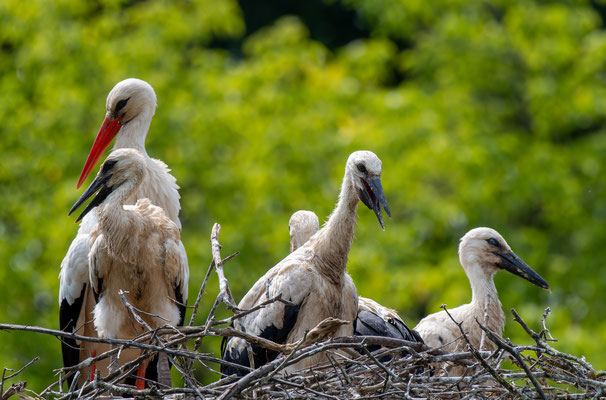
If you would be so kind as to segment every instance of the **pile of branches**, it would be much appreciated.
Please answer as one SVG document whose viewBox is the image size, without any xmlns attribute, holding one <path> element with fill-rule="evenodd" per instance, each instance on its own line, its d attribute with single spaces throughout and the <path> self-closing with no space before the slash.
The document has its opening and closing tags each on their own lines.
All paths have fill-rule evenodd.
<svg viewBox="0 0 606 400">
<path fill-rule="evenodd" d="M 150 329 L 133 340 L 116 340 L 92 338 L 45 328 L 0 324 L 2 330 L 29 331 L 82 341 L 110 343 L 113 349 L 94 358 L 88 358 L 77 366 L 55 370 L 57 379 L 39 394 L 29 390 L 25 380 L 8 385 L 37 360 L 38 356 L 17 372 L 4 368 L 0 388 L 0 400 L 4 400 L 16 394 L 23 398 L 84 399 L 122 397 L 177 399 L 285 398 L 294 399 L 320 398 L 335 399 L 427 399 L 545 399 L 606 398 L 606 372 L 595 370 L 585 359 L 558 351 L 548 343 L 555 341 L 546 326 L 547 309 L 542 318 L 543 330 L 534 332 L 512 308 L 514 319 L 532 339 L 534 345 L 516 345 L 492 332 L 478 321 L 488 340 L 496 345 L 495 352 L 474 348 L 461 328 L 461 339 L 464 351 L 452 353 L 403 340 L 380 337 L 330 337 L 344 321 L 327 318 L 297 343 L 281 344 L 231 328 L 232 323 L 247 314 L 277 301 L 289 303 L 279 297 L 271 298 L 250 311 L 237 309 L 222 266 L 237 253 L 221 259 L 219 239 L 220 226 L 216 223 L 211 234 L 212 260 L 193 306 L 189 324 L 183 327 L 168 326 L 155 330 Z M 213 355 L 199 352 L 202 341 L 211 336 L 237 337 L 280 353 L 275 360 L 256 369 L 241 367 L 247 374 L 239 379 L 221 376 L 217 370 L 219 365 L 228 363 Z M 160 352 L 165 354 L 182 377 L 183 387 L 163 387 L 154 381 L 148 389 L 138 390 L 124 383 L 124 378 L 134 373 L 144 360 L 151 359 Z M 141 357 L 122 365 L 109 376 L 101 377 L 98 373 L 80 388 L 76 388 L 79 368 L 109 357 L 127 347 L 141 349 Z M 203 325 L 195 326 L 194 321 L 209 278 L 213 270 L 218 274 L 220 291 Z M 284 371 L 287 367 L 321 352 L 327 356 L 327 363 L 293 373 Z M 208 369 L 220 378 L 214 383 L 203 385 L 196 378 L 194 372 L 198 368 Z M 215 312 L 222 303 L 235 314 L 231 317 L 216 321 Z M 139 312 L 122 297 L 134 321 L 140 321 Z M 72 387 L 65 389 L 67 377 L 74 377 Z M 380 350 L 370 352 L 369 346 L 381 346 Z"/>
</svg>

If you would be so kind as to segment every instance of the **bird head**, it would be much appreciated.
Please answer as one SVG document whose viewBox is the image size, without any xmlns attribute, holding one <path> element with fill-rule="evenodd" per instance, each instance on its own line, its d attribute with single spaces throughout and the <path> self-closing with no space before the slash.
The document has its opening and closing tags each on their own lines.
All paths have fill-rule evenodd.
<svg viewBox="0 0 606 400">
<path fill-rule="evenodd" d="M 68 215 L 71 215 L 79 206 L 96 193 L 95 197 L 78 217 L 75 222 L 78 222 L 94 208 L 101 204 L 113 193 L 121 189 L 125 198 L 128 198 L 130 194 L 136 190 L 143 180 L 146 173 L 145 160 L 138 150 L 126 148 L 113 151 L 103 163 L 95 179 L 69 211 Z"/>
<path fill-rule="evenodd" d="M 299 210 L 292 215 L 289 221 L 289 229 L 291 241 L 291 253 L 308 241 L 319 229 L 319 221 L 317 216 L 313 211 Z"/>
<path fill-rule="evenodd" d="M 373 153 L 369 151 L 356 151 L 350 155 L 346 168 L 351 178 L 360 200 L 370 209 L 374 211 L 381 226 L 384 230 L 384 224 L 381 209 L 382 205 L 387 215 L 391 217 L 390 211 L 383 190 L 381 182 L 382 163 L 380 159 Z"/>
<path fill-rule="evenodd" d="M 515 254 L 505 240 L 498 232 L 493 229 L 484 227 L 480 227 L 471 230 L 465 234 L 461 240 L 459 248 L 459 257 L 462 266 L 467 269 L 474 265 L 478 265 L 483 269 L 484 273 L 491 275 L 502 269 L 506 270 L 525 279 L 534 284 L 542 288 L 549 290 L 550 286 L 544 279 Z"/>
<path fill-rule="evenodd" d="M 96 164 L 103 153 L 123 126 L 127 124 L 139 116 L 143 115 L 150 119 L 154 114 L 156 106 L 156 96 L 154 90 L 147 82 L 134 78 L 130 78 L 122 81 L 115 85 L 108 95 L 106 102 L 106 116 L 98 133 L 84 166 L 77 184 L 78 189 L 86 179 Z"/>
</svg>

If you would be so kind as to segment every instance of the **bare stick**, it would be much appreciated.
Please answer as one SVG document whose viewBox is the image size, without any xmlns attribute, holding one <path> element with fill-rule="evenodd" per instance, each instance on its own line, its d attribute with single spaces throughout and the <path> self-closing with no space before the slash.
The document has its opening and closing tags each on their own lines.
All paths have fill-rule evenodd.
<svg viewBox="0 0 606 400">
<path fill-rule="evenodd" d="M 4 367 L 2 375 L 2 379 L 0 383 L 0 395 L 2 400 L 7 399 L 13 395 L 26 389 L 27 382 L 19 382 L 14 384 L 8 389 L 6 394 L 4 394 L 4 382 L 18 375 L 35 362 L 39 361 L 40 357 L 35 357 L 21 368 L 17 371 L 6 377 L 5 375 L 7 371 L 12 371 L 14 370 Z"/>
<path fill-rule="evenodd" d="M 219 224 L 215 223 L 212 229 L 211 236 L 211 247 L 215 266 L 215 270 L 219 278 L 220 294 L 221 299 L 230 310 L 234 311 L 238 310 L 230 290 L 227 279 L 225 277 L 223 270 L 223 261 L 221 258 L 220 253 L 221 245 L 219 244 L 218 237 L 220 233 L 221 227 Z"/>
<path fill-rule="evenodd" d="M 0 398 L 2 400 L 6 400 L 10 398 L 12 396 L 25 390 L 27 386 L 27 384 L 24 380 L 23 382 L 19 382 L 11 385 L 7 391 L 5 392 L 7 393 L 2 394 Z"/>
<path fill-rule="evenodd" d="M 542 330 L 541 334 L 546 342 L 547 341 L 557 342 L 557 339 L 554 339 L 551 334 L 549 330 L 546 326 L 546 320 L 549 315 L 551 311 L 550 307 L 547 307 L 544 312 L 542 318 L 543 332 Z"/>
<path fill-rule="evenodd" d="M 281 292 L 280 294 L 264 302 L 260 303 L 253 307 L 245 310 L 241 309 L 239 313 L 235 315 L 225 319 L 218 321 L 213 322 L 213 325 L 219 325 L 228 324 L 256 311 L 276 302 L 280 302 L 286 305 L 293 306 L 294 303 L 283 299 Z"/>
<path fill-rule="evenodd" d="M 362 346 L 361 348 L 364 353 L 378 366 L 390 377 L 394 380 L 398 380 L 398 377 L 388 368 L 382 363 L 370 352 L 366 346 Z"/>
<path fill-rule="evenodd" d="M 484 310 L 484 325 L 488 327 L 489 315 L 489 307 L 491 302 L 491 298 L 490 295 L 488 295 Z M 484 332 L 482 332 L 480 343 L 479 350 L 483 350 L 485 346 L 485 344 L 486 336 Z"/>
<path fill-rule="evenodd" d="M 40 357 L 37 356 L 35 357 L 25 365 L 17 371 L 10 375 L 6 377 L 3 376 L 2 380 L 4 381 L 5 380 L 10 379 L 18 375 L 28 367 L 34 363 L 38 361 L 39 361 Z"/>
<path fill-rule="evenodd" d="M 192 326 L 196 317 L 201 299 L 203 293 L 205 293 L 205 289 L 209 278 L 215 265 L 214 258 L 210 264 L 198 293 L 195 304 L 194 303 L 192 315 L 190 319 L 189 326 Z M 222 264 L 223 264 L 239 254 L 239 252 L 236 252 L 222 260 Z"/>
<path fill-rule="evenodd" d="M 546 396 L 540 385 L 518 352 L 511 346 L 500 340 L 497 336 L 478 321 L 476 320 L 481 329 L 485 332 L 488 338 L 499 347 L 503 349 L 509 353 L 518 361 L 519 365 L 523 368 L 527 375 L 530 379 L 541 399 L 546 400 Z"/>
<path fill-rule="evenodd" d="M 515 309 L 512 308 L 511 311 L 514 316 L 514 321 L 518 322 L 523 328 L 536 342 L 540 347 L 544 348 L 545 351 L 552 355 L 566 359 L 571 360 L 581 365 L 588 370 L 591 374 L 595 376 L 596 372 L 591 365 L 583 358 L 576 357 L 569 354 L 563 353 L 555 349 L 550 346 L 535 332 L 531 329 L 527 325 L 518 314 Z"/>
<path fill-rule="evenodd" d="M 284 359 L 268 376 L 264 379 L 264 382 L 266 382 L 279 372 L 294 355 L 296 351 L 300 349 L 300 348 L 305 342 L 308 334 L 308 330 L 304 334 L 303 338 L 298 342 L 291 353 L 286 357 Z"/>
<path fill-rule="evenodd" d="M 485 369 L 504 387 L 513 395 L 525 399 L 528 398 L 516 389 L 508 382 L 493 368 L 485 361 L 471 343 L 467 335 L 464 331 L 462 327 L 462 322 L 457 322 L 452 316 L 443 303 L 441 307 L 446 313 L 449 317 L 455 324 L 459 329 L 463 337 L 467 343 L 468 347 L 471 352 Z"/>
</svg>

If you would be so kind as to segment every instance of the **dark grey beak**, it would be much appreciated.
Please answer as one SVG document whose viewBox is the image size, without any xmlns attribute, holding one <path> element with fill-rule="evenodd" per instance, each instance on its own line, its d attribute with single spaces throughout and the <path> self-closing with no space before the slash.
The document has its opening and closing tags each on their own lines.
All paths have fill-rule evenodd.
<svg viewBox="0 0 606 400">
<path fill-rule="evenodd" d="M 383 230 L 385 229 L 381 210 L 381 205 L 389 217 L 391 217 L 390 211 L 384 194 L 380 178 L 379 177 L 368 180 L 362 179 L 363 189 L 360 189 L 358 194 L 360 199 L 368 208 L 373 210 L 375 213 Z"/>
<path fill-rule="evenodd" d="M 540 287 L 547 290 L 550 290 L 550 285 L 538 274 L 513 252 L 503 252 L 498 254 L 501 259 L 499 266 L 514 274 L 519 276 Z"/>
<path fill-rule="evenodd" d="M 94 208 L 102 203 L 113 191 L 113 187 L 108 187 L 106 184 L 112 175 L 108 173 L 105 173 L 101 172 L 72 207 L 69 212 L 68 216 L 72 214 L 79 206 L 98 191 L 99 192 L 78 217 L 75 222 L 79 222 L 87 214 Z"/>
</svg>

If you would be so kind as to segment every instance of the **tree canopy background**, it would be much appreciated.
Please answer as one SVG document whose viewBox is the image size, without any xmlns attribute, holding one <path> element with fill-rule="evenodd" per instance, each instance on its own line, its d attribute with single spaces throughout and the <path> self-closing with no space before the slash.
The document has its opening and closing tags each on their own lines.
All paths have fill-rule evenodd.
<svg viewBox="0 0 606 400">
<path fill-rule="evenodd" d="M 470 300 L 470 287 L 457 259 L 458 239 L 472 227 L 489 226 L 501 232 L 516 252 L 552 285 L 551 294 L 503 271 L 495 278 L 505 310 L 515 307 L 535 328 L 546 305 L 554 310 L 548 324 L 560 350 L 586 356 L 597 368 L 606 368 L 606 274 L 601 271 L 606 253 L 606 162 L 606 39 L 602 1 L 531 1 L 316 0 L 307 2 L 210 0 L 171 1 L 77 0 L 0 1 L 0 305 L 0 322 L 58 327 L 58 276 L 60 263 L 78 228 L 65 214 L 82 192 L 75 190 L 76 181 L 105 112 L 105 97 L 116 82 L 129 77 L 143 78 L 154 87 L 160 102 L 147 139 L 148 154 L 167 162 L 181 187 L 183 238 L 191 266 L 190 298 L 194 298 L 211 258 L 208 238 L 213 221 L 222 224 L 223 253 L 242 252 L 225 269 L 237 301 L 262 274 L 288 253 L 288 217 L 299 208 L 313 210 L 325 221 L 336 201 L 348 154 L 357 149 L 373 150 L 383 161 L 383 185 L 393 214 L 383 233 L 372 212 L 360 206 L 357 231 L 348 266 L 360 293 L 400 311 L 410 326 L 445 302 L 450 308 Z M 33 390 L 42 390 L 52 379 L 52 369 L 61 367 L 60 344 L 55 338 L 35 334 L 0 332 L 0 367 L 18 368 L 37 355 L 42 359 L 24 374 Z M 529 340 L 508 314 L 505 334 L 514 340 Z M 209 309 L 219 287 L 213 275 L 201 307 Z M 202 350 L 219 354 L 219 340 L 204 342 Z M 218 377 L 198 368 L 207 382 Z"/>
</svg>

